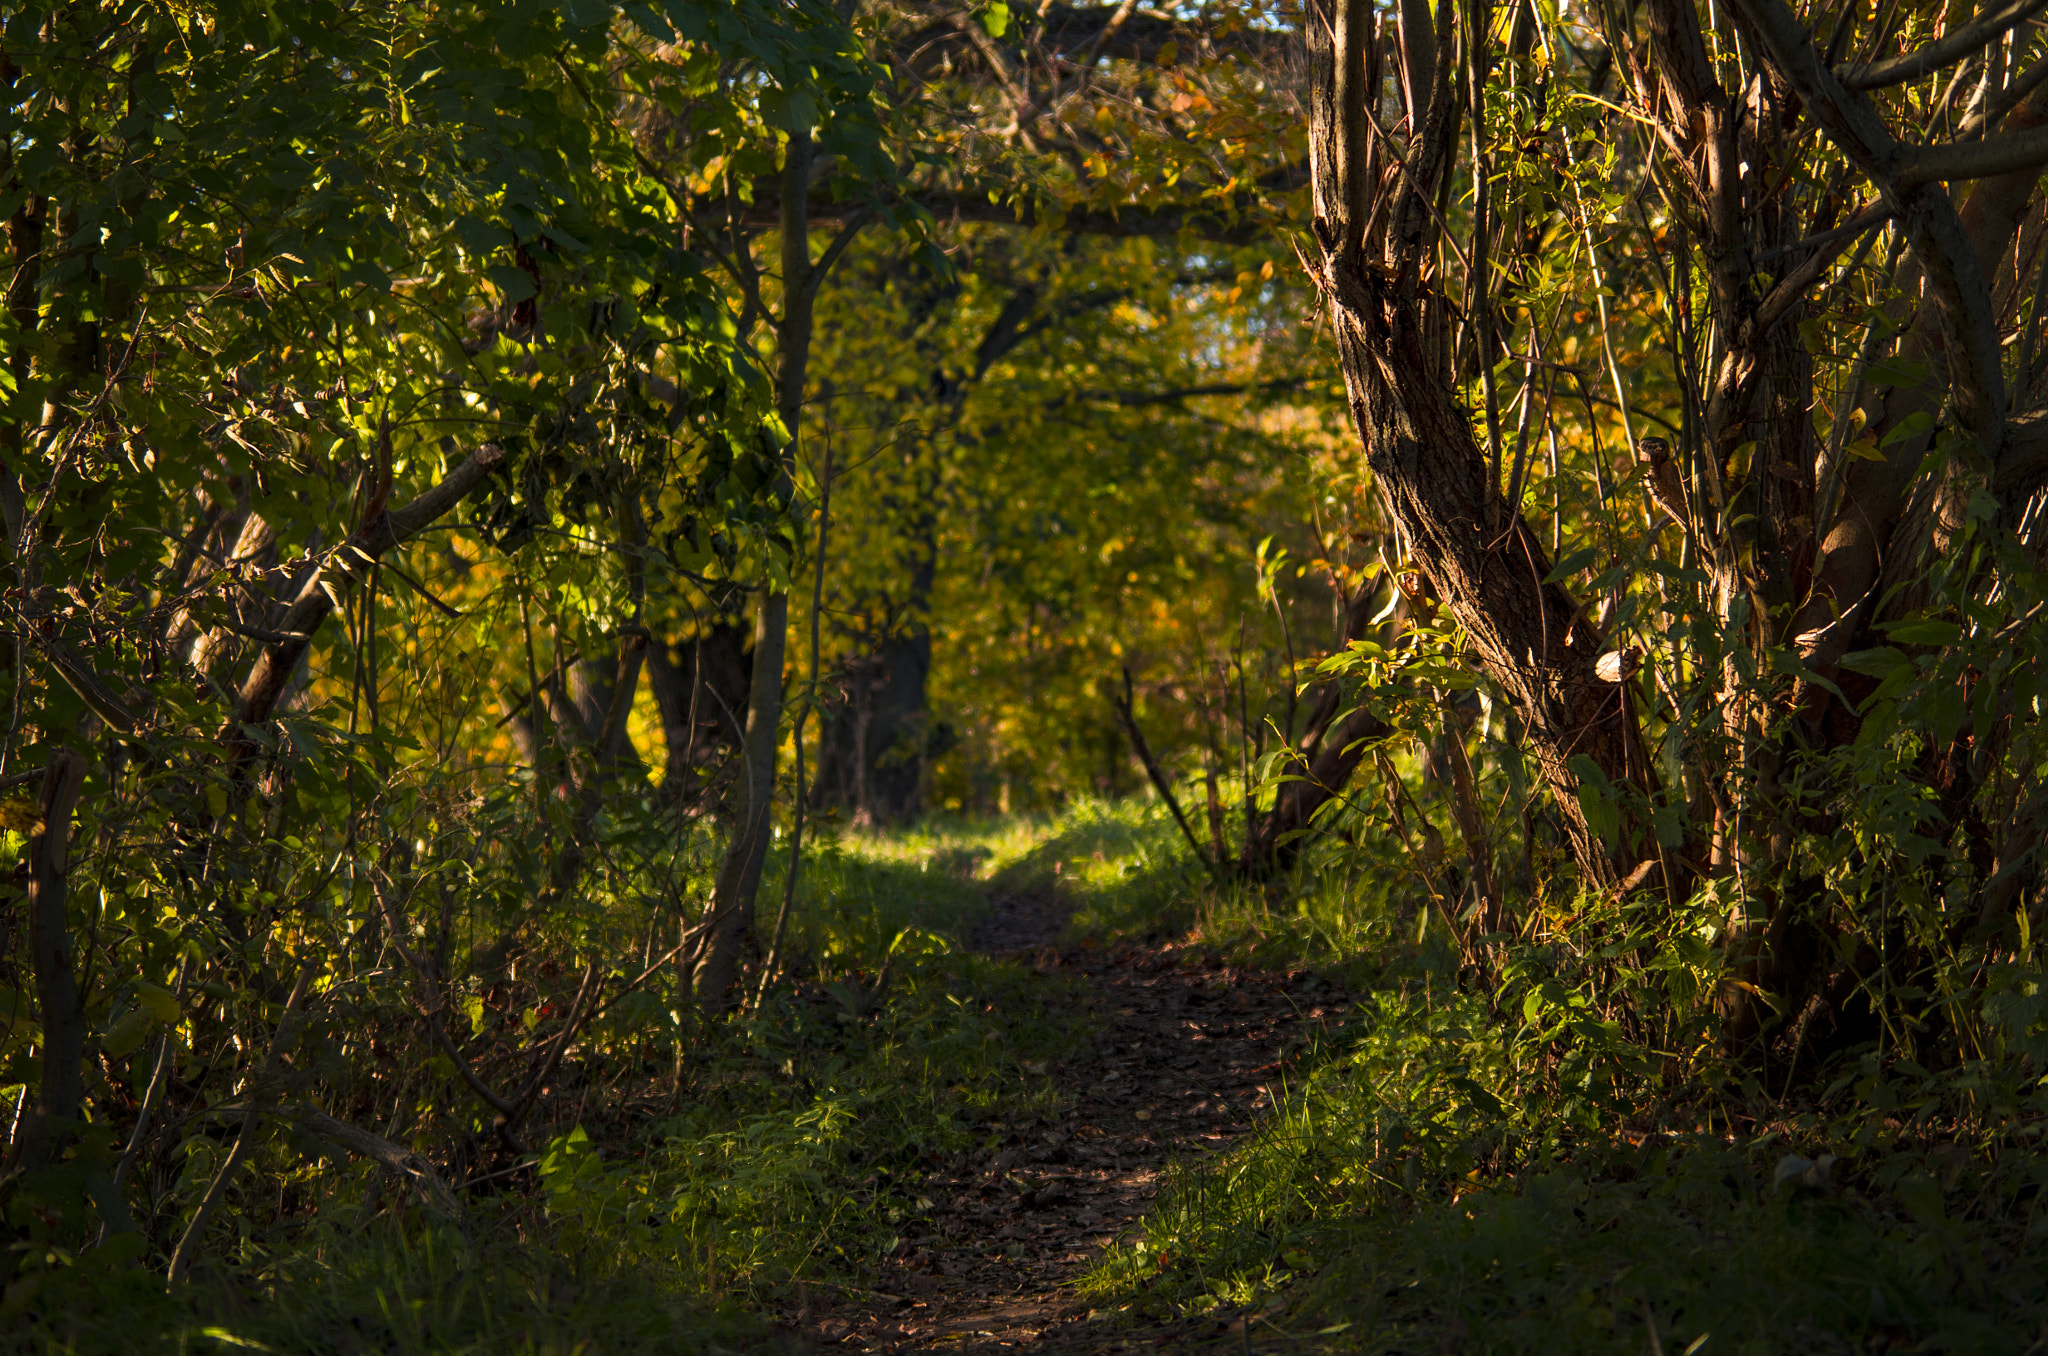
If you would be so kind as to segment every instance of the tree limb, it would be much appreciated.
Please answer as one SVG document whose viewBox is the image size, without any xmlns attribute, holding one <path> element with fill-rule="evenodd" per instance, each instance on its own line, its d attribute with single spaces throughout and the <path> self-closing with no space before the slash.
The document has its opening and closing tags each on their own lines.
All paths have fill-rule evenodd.
<svg viewBox="0 0 2048 1356">
<path fill-rule="evenodd" d="M 1200 384 L 1157 391 L 1124 391 L 1092 390 L 1076 392 L 1053 404 L 1061 405 L 1085 402 L 1101 402 L 1129 408 L 1136 408 L 1173 403 L 1194 397 L 1240 395 L 1298 390 L 1309 384 L 1307 378 L 1276 378 L 1257 382 L 1227 382 Z"/>
<path fill-rule="evenodd" d="M 1990 139 L 1900 149 L 1893 162 L 1891 181 L 1903 192 L 1940 181 L 1966 181 L 1998 176 L 2048 165 L 2048 127 Z"/>
<path fill-rule="evenodd" d="M 2048 5 L 2048 0 L 2011 0 L 2003 7 L 1990 12 L 1937 40 L 1899 57 L 1845 68 L 1838 73 L 1843 88 L 1856 93 L 1910 81 L 1935 71 L 1982 48 Z"/>
<path fill-rule="evenodd" d="M 359 1127 L 337 1119 L 313 1107 L 304 1107 L 295 1112 L 294 1121 L 309 1132 L 338 1143 L 360 1156 L 371 1159 L 411 1180 L 431 1209 L 450 1222 L 465 1227 L 466 1217 L 461 1205 L 429 1162 L 414 1152 Z"/>
<path fill-rule="evenodd" d="M 330 567 L 347 582 L 360 571 L 357 562 L 372 561 L 431 525 L 477 488 L 502 461 L 505 453 L 495 444 L 485 444 L 449 472 L 445 479 L 403 506 L 377 514 L 357 529 L 322 565 L 311 570 L 277 630 L 287 637 L 265 648 L 238 694 L 235 715 L 240 723 L 260 723 L 268 719 L 293 669 L 302 659 L 316 630 L 336 608 L 344 582 L 331 582 L 328 576 Z"/>
<path fill-rule="evenodd" d="M 1847 91 L 1821 61 L 1807 30 L 1782 0 L 1733 0 L 1738 12 L 1760 39 L 1772 67 L 1798 92 L 1833 143 L 1875 183 L 1882 196 L 1905 220 L 1930 288 L 1939 297 L 1944 315 L 1951 380 L 1958 422 L 1976 438 L 1983 455 L 1995 464 L 2005 434 L 2006 396 L 1988 280 L 1955 208 L 1917 153 L 1904 151 L 1866 99 Z M 1921 177 L 1905 180 L 1900 174 L 1908 168 Z M 2034 134 L 2024 134 L 2009 141 L 2030 140 Z"/>
<path fill-rule="evenodd" d="M 1860 233 L 1875 228 L 1891 218 L 1893 212 L 1887 205 L 1877 204 L 1860 211 L 1841 227 L 1828 233 L 1825 242 L 1777 283 L 1756 309 L 1749 322 L 1749 337 L 1752 341 L 1766 332 L 1793 307 L 1804 293 Z"/>
<path fill-rule="evenodd" d="M 1014 202 L 1004 195 L 1010 184 L 995 185 L 999 200 L 991 202 L 988 187 L 912 189 L 901 200 L 937 219 L 1034 228 L 1045 225 L 1062 232 L 1120 238 L 1189 236 L 1214 243 L 1237 246 L 1269 243 L 1275 228 L 1257 210 L 1259 196 L 1293 192 L 1307 183 L 1307 166 L 1290 165 L 1262 176 L 1255 192 L 1235 192 L 1222 197 L 1179 202 L 1151 202 L 1114 207 L 1082 207 L 1049 213 L 1033 202 Z M 809 222 L 848 221 L 871 210 L 870 200 L 853 198 L 834 200 L 817 193 L 805 206 Z M 773 229 L 779 222 L 772 179 L 757 189 L 753 203 L 736 206 L 741 223 L 757 229 Z"/>
</svg>

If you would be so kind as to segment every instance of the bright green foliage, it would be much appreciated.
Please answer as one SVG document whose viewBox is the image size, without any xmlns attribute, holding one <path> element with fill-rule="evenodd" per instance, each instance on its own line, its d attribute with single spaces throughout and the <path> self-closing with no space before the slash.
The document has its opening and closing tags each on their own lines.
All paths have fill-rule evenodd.
<svg viewBox="0 0 2048 1356">
<path fill-rule="evenodd" d="M 68 1019 L 24 1001 L 40 975 L 12 972 L 0 1067 L 12 1119 L 30 1106 L 56 1021 L 81 1034 L 91 1063 L 77 1124 L 53 1122 L 61 1165 L 7 1183 L 5 1212 L 30 1268 L 60 1265 L 104 1223 L 120 1233 L 113 1172 L 130 1173 L 148 1261 L 175 1244 L 202 1195 L 235 1189 L 213 1107 L 240 1098 L 289 1119 L 308 1106 L 355 1118 L 390 1102 L 355 1076 L 415 989 L 467 1017 L 471 1035 L 562 1027 L 567 1003 L 428 978 L 457 942 L 504 970 L 534 899 L 566 893 L 594 856 L 596 886 L 548 924 L 551 945 L 618 957 L 622 866 L 687 876 L 703 845 L 656 823 L 644 803 L 566 805 L 460 763 L 455 735 L 536 584 L 571 641 L 600 646 L 634 625 L 648 586 L 675 569 L 752 576 L 786 565 L 785 512 L 764 474 L 781 436 L 732 320 L 672 228 L 674 203 L 626 130 L 638 107 L 625 85 L 663 86 L 671 61 L 700 72 L 685 106 L 740 129 L 851 101 L 847 149 L 857 153 L 866 77 L 829 9 L 737 5 L 658 8 L 413 6 L 16 6 L 6 12 L 9 161 L 0 170 L 16 267 L 5 321 L 8 395 L 0 420 L 13 618 L 2 772 L 51 763 L 66 745 L 94 755 L 71 844 L 68 930 L 57 954 L 84 995 Z M 436 594 L 442 572 L 355 549 L 386 521 L 429 532 L 457 584 L 489 560 L 480 610 L 467 618 Z M 422 518 L 405 508 L 483 447 L 500 450 L 487 486 Z M 405 1070 L 400 1118 L 462 1107 L 459 1081 L 428 1091 Z M 10 860 L 37 819 L 34 781 L 8 808 Z M 408 909 L 434 900 L 439 951 L 419 961 Z M 148 1096 L 156 1119 L 125 1153 L 112 1124 Z M 260 1114 L 243 1133 L 259 1157 L 274 1127 Z M 424 1068 L 430 1082 L 457 1072 L 439 1053 Z M 298 1062 L 282 1087 L 268 1068 L 288 1053 Z M 303 1015 L 284 1012 L 297 975 Z"/>
<path fill-rule="evenodd" d="M 922 628 L 931 634 L 933 720 L 945 729 L 930 787 L 934 807 L 1044 806 L 1080 790 L 1130 790 L 1132 771 L 1106 697 L 1127 664 L 1145 685 L 1164 738 L 1216 722 L 1217 667 L 1240 655 L 1262 702 L 1284 669 L 1285 641 L 1247 560 L 1260 538 L 1283 533 L 1306 559 L 1320 553 L 1291 515 L 1327 474 L 1326 395 L 1285 314 L 1302 299 L 1293 288 L 1261 279 L 1256 257 L 1143 239 L 1115 242 L 1022 238 L 985 228 L 960 228 L 948 275 L 933 276 L 892 241 L 853 252 L 822 306 L 816 364 L 831 375 L 818 426 L 837 467 L 826 603 L 826 661 L 864 654 L 886 636 Z M 1284 598 L 1313 597 L 1323 581 L 1288 567 Z"/>
</svg>

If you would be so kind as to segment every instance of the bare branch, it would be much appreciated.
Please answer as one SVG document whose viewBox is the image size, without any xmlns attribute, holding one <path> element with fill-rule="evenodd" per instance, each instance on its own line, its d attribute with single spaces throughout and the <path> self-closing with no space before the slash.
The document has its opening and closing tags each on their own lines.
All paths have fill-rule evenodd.
<svg viewBox="0 0 2048 1356">
<path fill-rule="evenodd" d="M 2010 0 L 2004 7 L 1993 11 L 1939 39 L 1901 57 L 1844 68 L 1838 75 L 1844 89 L 1860 92 L 1910 81 L 1935 71 L 1977 51 L 2048 5 L 2048 0 Z"/>
<path fill-rule="evenodd" d="M 1015 202 L 1004 195 L 1010 184 L 996 185 L 999 200 L 991 201 L 988 187 L 975 183 L 955 189 L 937 188 L 909 191 L 901 201 L 924 211 L 935 219 L 1034 228 L 1044 224 L 1066 233 L 1121 238 L 1188 236 L 1226 245 L 1253 245 L 1272 241 L 1273 225 L 1261 215 L 1260 200 L 1267 195 L 1290 193 L 1307 184 L 1307 165 L 1289 165 L 1262 176 L 1252 189 L 1211 197 L 1108 208 L 1079 208 L 1054 212 L 1032 202 Z M 756 229 L 774 229 L 780 222 L 778 191 L 772 180 L 760 183 L 751 204 L 734 204 L 739 224 Z M 836 200 L 812 193 L 805 207 L 809 222 L 849 222 L 874 211 L 870 201 L 852 196 Z"/>
<path fill-rule="evenodd" d="M 442 517 L 483 482 L 504 457 L 502 448 L 486 443 L 450 471 L 445 479 L 403 506 L 377 515 L 358 528 L 329 559 L 339 580 L 332 578 L 327 564 L 310 572 L 278 629 L 286 638 L 264 650 L 238 695 L 236 717 L 242 723 L 255 723 L 267 720 L 293 668 L 301 660 L 316 630 L 336 608 L 339 591 L 356 572 L 356 562 L 374 559 L 406 541 Z"/>
<path fill-rule="evenodd" d="M 806 283 L 806 290 L 813 294 L 861 230 L 875 215 L 875 206 L 871 203 L 847 219 L 813 266 Z"/>
<path fill-rule="evenodd" d="M 360 1156 L 372 1159 L 410 1179 L 433 1210 L 444 1218 L 459 1225 L 464 1224 L 465 1216 L 460 1204 L 432 1166 L 421 1156 L 388 1140 L 308 1106 L 299 1110 L 293 1119 L 307 1131 L 340 1144 Z"/>
<path fill-rule="evenodd" d="M 1750 320 L 1751 338 L 1764 334 L 1788 311 L 1859 233 L 1876 228 L 1893 215 L 1889 206 L 1880 203 L 1856 214 L 1849 222 L 1829 233 L 1826 243 L 1779 281 L 1758 307 Z"/>
<path fill-rule="evenodd" d="M 1966 181 L 1993 177 L 2048 165 L 2048 128 L 2039 128 L 1994 139 L 1901 149 L 1895 160 L 1891 177 L 1902 192 L 1938 181 Z"/>
<path fill-rule="evenodd" d="M 21 628 L 67 685 L 100 720 L 124 734 L 134 736 L 140 732 L 140 719 L 120 700 L 114 696 L 89 663 L 58 641 L 41 636 L 33 626 Z"/>
<path fill-rule="evenodd" d="M 1135 720 L 1132 674 L 1127 666 L 1124 671 L 1124 694 L 1120 697 L 1112 692 L 1111 703 L 1131 742 L 1132 748 L 1154 786 L 1168 807 L 1195 857 L 1214 878 L 1221 879 L 1220 864 L 1212 860 L 1202 847 L 1166 777 L 1154 757 L 1140 727 Z"/>
<path fill-rule="evenodd" d="M 1176 403 L 1186 399 L 1204 396 L 1227 396 L 1299 390 L 1309 382 L 1304 378 L 1278 378 L 1257 382 L 1220 382 L 1154 391 L 1089 390 L 1077 392 L 1052 404 L 1056 406 L 1084 402 L 1100 402 L 1130 408 Z"/>
</svg>

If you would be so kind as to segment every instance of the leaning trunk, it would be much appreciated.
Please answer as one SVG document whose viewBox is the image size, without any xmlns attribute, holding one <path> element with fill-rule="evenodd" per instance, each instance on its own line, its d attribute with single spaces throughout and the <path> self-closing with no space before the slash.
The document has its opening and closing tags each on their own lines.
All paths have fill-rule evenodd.
<svg viewBox="0 0 2048 1356">
<path fill-rule="evenodd" d="M 1308 25 L 1312 55 L 1310 121 L 1318 282 L 1330 307 L 1354 424 L 1389 517 L 1436 595 L 1468 635 L 1488 673 L 1514 701 L 1543 777 L 1556 795 L 1579 867 L 1590 882 L 1618 881 L 1655 850 L 1632 804 L 1649 786 L 1623 683 L 1606 681 L 1596 671 L 1603 640 L 1575 600 L 1549 578 L 1552 564 L 1536 536 L 1507 503 L 1456 397 L 1455 353 L 1470 348 L 1450 341 L 1456 308 L 1444 292 L 1440 199 L 1454 169 L 1460 109 L 1452 84 L 1456 42 L 1436 42 L 1424 5 L 1405 6 L 1400 37 L 1408 126 L 1420 130 L 1396 153 L 1403 163 L 1388 176 L 1372 114 L 1381 105 L 1380 16 L 1367 0 L 1314 0 Z"/>
</svg>

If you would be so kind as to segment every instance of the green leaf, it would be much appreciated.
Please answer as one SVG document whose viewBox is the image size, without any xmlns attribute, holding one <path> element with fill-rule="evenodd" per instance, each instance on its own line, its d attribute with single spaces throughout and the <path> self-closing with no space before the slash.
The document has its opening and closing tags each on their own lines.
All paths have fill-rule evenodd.
<svg viewBox="0 0 2048 1356">
<path fill-rule="evenodd" d="M 997 0 L 982 11 L 980 21 L 985 30 L 991 37 L 998 38 L 1002 37 L 1008 28 L 1011 17 L 1009 7 L 1001 0 Z"/>
<path fill-rule="evenodd" d="M 108 1057 L 114 1059 L 124 1058 L 140 1046 L 147 1035 L 150 1025 L 150 1013 L 139 1007 L 127 1012 L 107 1027 L 101 1038 L 102 1048 Z"/>
<path fill-rule="evenodd" d="M 1910 1213 L 1922 1224 L 1931 1227 L 1946 1219 L 1941 1189 L 1933 1177 L 1922 1174 L 1915 1174 L 1902 1179 L 1894 1189 L 1894 1193 Z"/>
<path fill-rule="evenodd" d="M 1598 556 L 1597 548 L 1590 547 L 1574 552 L 1561 560 L 1543 580 L 1545 584 L 1561 582 L 1580 572 L 1592 563 Z"/>
<path fill-rule="evenodd" d="M 168 990 L 146 981 L 141 981 L 136 984 L 138 1009 L 146 1012 L 153 1021 L 167 1025 L 174 1024 L 182 1020 L 182 1010 L 175 996 Z"/>
<path fill-rule="evenodd" d="M 1894 647 L 1888 647 L 1852 652 L 1842 657 L 1841 666 L 1854 672 L 1877 678 L 1886 678 L 1903 667 L 1912 667 L 1913 661 L 1904 652 Z"/>
<path fill-rule="evenodd" d="M 537 294 L 537 288 L 530 274 L 523 268 L 513 265 L 496 264 L 489 267 L 487 273 L 494 286 L 499 290 L 505 302 L 516 303 L 530 299 Z"/>
<path fill-rule="evenodd" d="M 1579 782 L 1576 797 L 1589 831 L 1603 843 L 1613 844 L 1620 838 L 1621 816 L 1614 790 L 1604 773 L 1588 755 L 1578 754 L 1570 758 L 1570 769 Z"/>
<path fill-rule="evenodd" d="M 1887 625 L 1884 629 L 1889 639 L 1904 644 L 1939 646 L 1953 645 L 1962 639 L 1962 629 L 1954 623 L 1935 619 L 1914 619 Z"/>
</svg>

